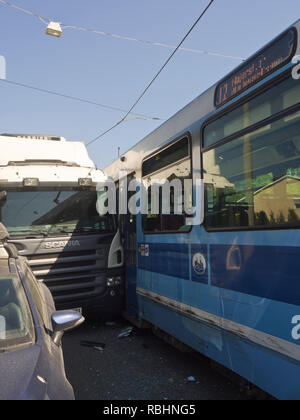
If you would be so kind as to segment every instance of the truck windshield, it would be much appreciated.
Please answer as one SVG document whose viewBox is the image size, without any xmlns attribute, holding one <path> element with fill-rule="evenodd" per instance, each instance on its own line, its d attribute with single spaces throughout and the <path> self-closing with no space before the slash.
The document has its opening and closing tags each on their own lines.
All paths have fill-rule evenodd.
<svg viewBox="0 0 300 420">
<path fill-rule="evenodd" d="M 48 236 L 52 235 L 102 233 L 113 233 L 116 228 L 116 221 L 113 215 L 100 216 L 96 210 L 97 196 L 97 191 L 70 189 L 40 190 L 6 190 L 6 196 L 0 203 L 0 220 L 6 227 L 12 237 L 17 236 Z"/>
<path fill-rule="evenodd" d="M 1 276 L 1 266 L 0 269 L 0 352 L 8 351 L 20 346 L 31 344 L 34 340 L 34 328 L 29 308 L 21 282 L 17 277 L 14 278 L 10 276 Z"/>
</svg>

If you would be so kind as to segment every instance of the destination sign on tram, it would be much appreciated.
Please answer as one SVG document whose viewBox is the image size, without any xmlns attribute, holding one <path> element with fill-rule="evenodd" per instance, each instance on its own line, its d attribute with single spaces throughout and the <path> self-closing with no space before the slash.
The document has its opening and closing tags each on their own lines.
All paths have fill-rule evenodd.
<svg viewBox="0 0 300 420">
<path fill-rule="evenodd" d="M 251 59 L 237 71 L 218 85 L 215 98 L 215 106 L 219 107 L 251 86 L 255 84 L 291 60 L 294 54 L 296 46 L 296 29 L 291 29 L 275 41 L 255 57 Z"/>
</svg>

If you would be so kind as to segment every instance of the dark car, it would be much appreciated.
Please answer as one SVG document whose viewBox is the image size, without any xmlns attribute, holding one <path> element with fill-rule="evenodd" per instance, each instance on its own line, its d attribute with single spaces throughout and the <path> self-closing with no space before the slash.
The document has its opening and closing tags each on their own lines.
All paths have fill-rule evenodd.
<svg viewBox="0 0 300 420">
<path fill-rule="evenodd" d="M 25 258 L 19 256 L 15 247 L 5 243 L 8 235 L 4 227 L 0 223 L 0 400 L 70 400 L 74 399 L 73 389 L 66 377 L 61 344 L 61 339 L 64 332 L 80 325 L 85 319 L 75 311 L 62 311 L 56 312 L 53 299 L 49 290 L 44 284 L 38 282 L 29 267 Z"/>
</svg>

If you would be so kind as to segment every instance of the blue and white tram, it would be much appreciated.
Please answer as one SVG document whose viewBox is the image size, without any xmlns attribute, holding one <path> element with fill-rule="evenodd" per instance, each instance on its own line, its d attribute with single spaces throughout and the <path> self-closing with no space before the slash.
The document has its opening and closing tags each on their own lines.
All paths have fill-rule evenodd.
<svg viewBox="0 0 300 420">
<path fill-rule="evenodd" d="M 203 218 L 192 226 L 183 214 L 152 214 L 150 206 L 148 214 L 128 215 L 125 220 L 127 276 L 127 310 L 130 315 L 150 323 L 201 353 L 230 369 L 278 399 L 300 399 L 300 67 L 295 59 L 300 53 L 300 20 L 217 84 L 201 95 L 106 169 L 107 174 L 116 179 L 120 169 L 128 171 L 128 179 L 185 179 L 190 177 L 193 181 L 193 205 L 200 190 L 203 207 Z M 199 187 L 199 180 L 204 180 L 204 188 Z"/>
</svg>

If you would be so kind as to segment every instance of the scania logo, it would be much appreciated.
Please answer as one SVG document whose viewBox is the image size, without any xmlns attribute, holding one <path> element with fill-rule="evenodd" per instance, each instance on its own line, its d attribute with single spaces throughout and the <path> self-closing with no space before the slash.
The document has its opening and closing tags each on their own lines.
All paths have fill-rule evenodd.
<svg viewBox="0 0 300 420">
<path fill-rule="evenodd" d="M 69 247 L 76 247 L 80 246 L 80 242 L 77 240 L 73 241 L 62 241 L 48 242 L 44 243 L 43 248 L 48 249 L 64 248 Z"/>
</svg>

